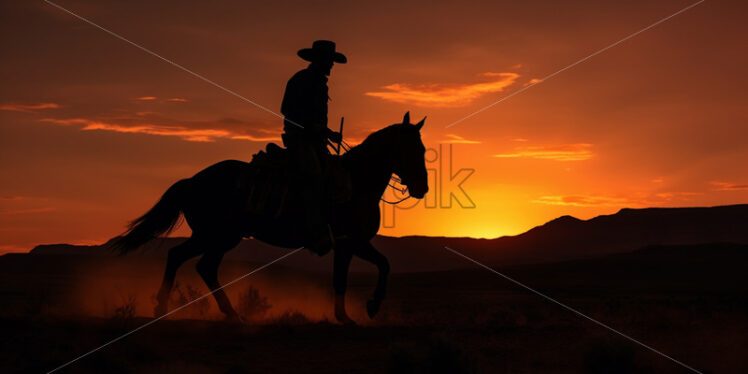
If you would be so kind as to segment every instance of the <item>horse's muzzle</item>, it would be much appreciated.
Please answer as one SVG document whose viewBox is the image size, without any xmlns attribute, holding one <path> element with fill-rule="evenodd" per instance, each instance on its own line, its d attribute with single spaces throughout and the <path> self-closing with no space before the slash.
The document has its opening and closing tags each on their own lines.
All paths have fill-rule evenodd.
<svg viewBox="0 0 748 374">
<path fill-rule="evenodd" d="M 411 186 L 409 185 L 408 187 L 408 191 L 410 195 L 411 196 L 419 199 L 423 198 L 428 191 L 428 185 L 426 184 L 416 184 Z"/>
</svg>

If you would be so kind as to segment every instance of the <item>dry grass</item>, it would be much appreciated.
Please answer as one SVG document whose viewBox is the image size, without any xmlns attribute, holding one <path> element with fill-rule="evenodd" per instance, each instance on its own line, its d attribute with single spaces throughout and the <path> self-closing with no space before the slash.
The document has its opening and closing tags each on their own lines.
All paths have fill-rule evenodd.
<svg viewBox="0 0 748 374">
<path fill-rule="evenodd" d="M 269 304 L 267 297 L 260 296 L 258 289 L 253 286 L 251 286 L 239 294 L 238 300 L 235 306 L 239 314 L 247 321 L 256 321 L 264 317 L 269 309 L 273 306 Z"/>
</svg>

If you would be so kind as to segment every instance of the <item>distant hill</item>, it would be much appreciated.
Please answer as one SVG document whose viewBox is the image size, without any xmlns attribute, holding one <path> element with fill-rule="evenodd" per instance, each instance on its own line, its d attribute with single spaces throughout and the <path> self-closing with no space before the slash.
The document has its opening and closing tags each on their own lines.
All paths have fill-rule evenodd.
<svg viewBox="0 0 748 374">
<path fill-rule="evenodd" d="M 630 251 L 646 246 L 659 245 L 682 245 L 723 242 L 748 243 L 748 204 L 723 206 L 691 208 L 668 208 L 622 209 L 613 215 L 603 215 L 587 220 L 580 220 L 570 216 L 563 216 L 516 236 L 495 239 L 490 245 L 497 251 L 515 252 L 539 260 L 555 260 L 567 258 L 575 258 Z"/>
<path fill-rule="evenodd" d="M 372 243 L 388 257 L 395 272 L 430 271 L 466 268 L 475 266 L 444 249 L 447 246 L 485 263 L 500 265 L 549 262 L 596 257 L 608 254 L 629 252 L 648 246 L 670 246 L 712 243 L 729 243 L 748 244 L 748 204 L 698 208 L 667 208 L 623 209 L 614 214 L 600 216 L 587 220 L 582 220 L 569 216 L 560 217 L 519 235 L 493 239 L 411 236 L 397 238 L 393 237 L 377 236 Z M 245 240 L 226 256 L 228 260 L 267 262 L 280 256 L 288 251 L 253 240 Z M 78 246 L 59 244 L 37 246 L 31 251 L 31 255 L 113 255 L 101 246 Z M 319 257 L 307 252 L 287 258 L 283 262 L 287 266 L 326 271 L 331 270 L 332 256 Z M 135 255 L 165 257 L 168 249 L 184 240 L 184 238 L 161 238 L 146 245 Z M 352 271 L 374 270 L 371 265 L 355 260 Z"/>
</svg>

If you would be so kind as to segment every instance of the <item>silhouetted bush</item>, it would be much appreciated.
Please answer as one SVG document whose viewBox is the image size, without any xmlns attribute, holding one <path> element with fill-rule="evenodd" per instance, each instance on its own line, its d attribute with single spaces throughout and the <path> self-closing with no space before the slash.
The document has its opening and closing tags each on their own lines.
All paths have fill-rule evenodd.
<svg viewBox="0 0 748 374">
<path fill-rule="evenodd" d="M 114 312 L 113 319 L 118 320 L 127 321 L 132 319 L 135 317 L 136 305 L 136 298 L 133 296 L 128 296 L 124 301 L 122 305 L 115 308 Z"/>
<path fill-rule="evenodd" d="M 179 282 L 176 282 L 173 288 L 172 295 L 170 301 L 172 305 L 171 309 L 179 308 L 202 297 L 204 294 L 199 291 L 188 284 L 183 289 Z M 205 297 L 193 303 L 187 308 L 198 317 L 206 317 L 210 309 L 211 303 L 211 297 Z"/>
<path fill-rule="evenodd" d="M 306 324 L 310 323 L 309 319 L 303 314 L 297 311 L 287 311 L 277 318 L 276 323 L 282 325 L 299 325 Z"/>
<path fill-rule="evenodd" d="M 261 297 L 258 290 L 251 285 L 247 290 L 239 295 L 238 306 L 238 311 L 241 316 L 248 320 L 258 319 L 263 317 L 272 306 L 268 302 L 267 297 Z"/>
</svg>

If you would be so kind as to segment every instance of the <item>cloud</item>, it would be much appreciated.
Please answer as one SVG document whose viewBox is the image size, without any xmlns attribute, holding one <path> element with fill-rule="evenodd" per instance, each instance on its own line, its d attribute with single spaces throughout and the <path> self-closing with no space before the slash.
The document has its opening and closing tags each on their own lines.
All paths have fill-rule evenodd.
<svg viewBox="0 0 748 374">
<path fill-rule="evenodd" d="M 25 112 L 29 113 L 37 110 L 48 109 L 56 109 L 62 107 L 58 104 L 54 103 L 43 103 L 27 104 L 10 103 L 6 104 L 0 105 L 0 110 L 12 111 Z"/>
<path fill-rule="evenodd" d="M 92 121 L 84 126 L 82 129 L 87 131 L 94 130 L 104 130 L 125 133 L 141 133 L 154 135 L 171 136 L 176 136 L 188 141 L 203 142 L 209 142 L 213 141 L 217 138 L 225 138 L 231 135 L 228 131 L 224 130 L 206 129 L 188 129 L 184 127 L 174 126 L 141 125 L 135 126 L 125 126 Z"/>
<path fill-rule="evenodd" d="M 26 247 L 19 246 L 13 245 L 0 245 L 0 255 L 8 253 L 16 253 L 14 252 L 23 253 L 28 252 L 30 248 Z"/>
<path fill-rule="evenodd" d="M 0 196 L 0 202 L 2 202 L 2 206 L 0 206 L 0 216 L 29 214 L 44 213 L 57 210 L 53 205 L 49 198 L 36 196 L 14 195 L 8 195 L 4 196 Z"/>
<path fill-rule="evenodd" d="M 44 213 L 57 210 L 53 207 L 37 207 L 39 208 L 16 209 L 0 210 L 0 215 L 14 215 L 27 214 Z"/>
<path fill-rule="evenodd" d="M 493 157 L 502 158 L 526 158 L 543 159 L 559 161 L 580 161 L 587 160 L 593 157 L 592 144 L 581 143 L 571 144 L 551 146 L 531 146 L 515 147 L 513 152 L 493 155 Z"/>
<path fill-rule="evenodd" d="M 80 118 L 60 119 L 48 118 L 44 118 L 39 120 L 41 122 L 46 122 L 53 123 L 58 125 L 62 125 L 66 126 L 74 124 L 86 124 L 93 121 L 91 121 L 86 119 Z"/>
<path fill-rule="evenodd" d="M 534 203 L 553 205 L 576 206 L 614 206 L 629 205 L 632 201 L 626 198 L 602 196 L 580 195 L 568 195 L 564 196 L 558 195 L 553 195 L 551 196 L 542 196 L 532 201 Z"/>
<path fill-rule="evenodd" d="M 380 98 L 392 102 L 413 104 L 426 107 L 456 107 L 466 105 L 484 95 L 503 91 L 507 87 L 513 84 L 520 74 L 506 72 L 498 73 L 487 72 L 481 75 L 486 77 L 495 78 L 491 81 L 479 83 L 451 85 L 443 84 L 425 84 L 415 85 L 404 83 L 396 83 L 382 87 L 389 91 L 371 92 L 366 92 L 365 95 Z"/>
<path fill-rule="evenodd" d="M 523 87 L 525 87 L 536 84 L 542 82 L 542 79 L 536 78 L 532 78 L 527 82 L 523 84 Z"/>
<path fill-rule="evenodd" d="M 86 131 L 98 130 L 134 134 L 138 133 L 154 135 L 178 137 L 186 141 L 203 142 L 211 142 L 222 138 L 227 139 L 246 140 L 259 142 L 276 141 L 280 140 L 280 136 L 256 136 L 242 132 L 233 131 L 229 129 L 217 128 L 212 128 L 204 125 L 201 129 L 178 125 L 165 125 L 148 123 L 130 124 L 125 125 L 121 124 L 81 118 L 60 119 L 48 118 L 44 118 L 39 121 L 67 126 L 72 125 L 82 125 L 81 130 Z M 206 125 L 210 122 L 199 122 Z"/>
<path fill-rule="evenodd" d="M 598 195 L 575 194 L 569 195 L 555 195 L 541 196 L 531 201 L 534 203 L 553 205 L 585 207 L 602 207 L 606 206 L 621 207 L 644 207 L 653 206 L 666 203 L 690 201 L 693 196 L 702 195 L 700 192 L 693 192 L 671 191 L 669 192 L 660 192 L 629 197 Z"/>
<path fill-rule="evenodd" d="M 448 139 L 442 141 L 442 143 L 464 144 L 480 144 L 481 142 L 482 141 L 473 140 L 469 140 L 455 134 L 448 134 L 446 135 Z"/>
<path fill-rule="evenodd" d="M 231 139 L 242 140 L 246 140 L 258 142 L 260 142 L 281 141 L 281 138 L 278 136 L 273 136 L 263 137 L 248 135 L 234 135 L 230 137 Z"/>
<path fill-rule="evenodd" d="M 0 196 L 0 201 L 15 201 L 24 200 L 28 198 L 25 196 L 13 195 L 9 195 L 7 196 Z"/>
<path fill-rule="evenodd" d="M 655 197 L 668 201 L 670 201 L 677 198 L 685 198 L 693 196 L 701 195 L 704 193 L 696 192 L 659 192 L 654 195 Z"/>
<path fill-rule="evenodd" d="M 179 103 L 183 102 L 187 102 L 189 100 L 182 98 L 175 97 L 173 98 L 161 99 L 160 102 L 179 102 Z M 141 101 L 154 101 L 158 100 L 158 97 L 152 96 L 142 96 L 144 97 L 139 97 L 134 100 Z"/>
<path fill-rule="evenodd" d="M 716 191 L 748 191 L 748 184 L 741 184 L 729 182 L 717 181 L 711 181 L 710 184 L 713 185 Z"/>
</svg>

